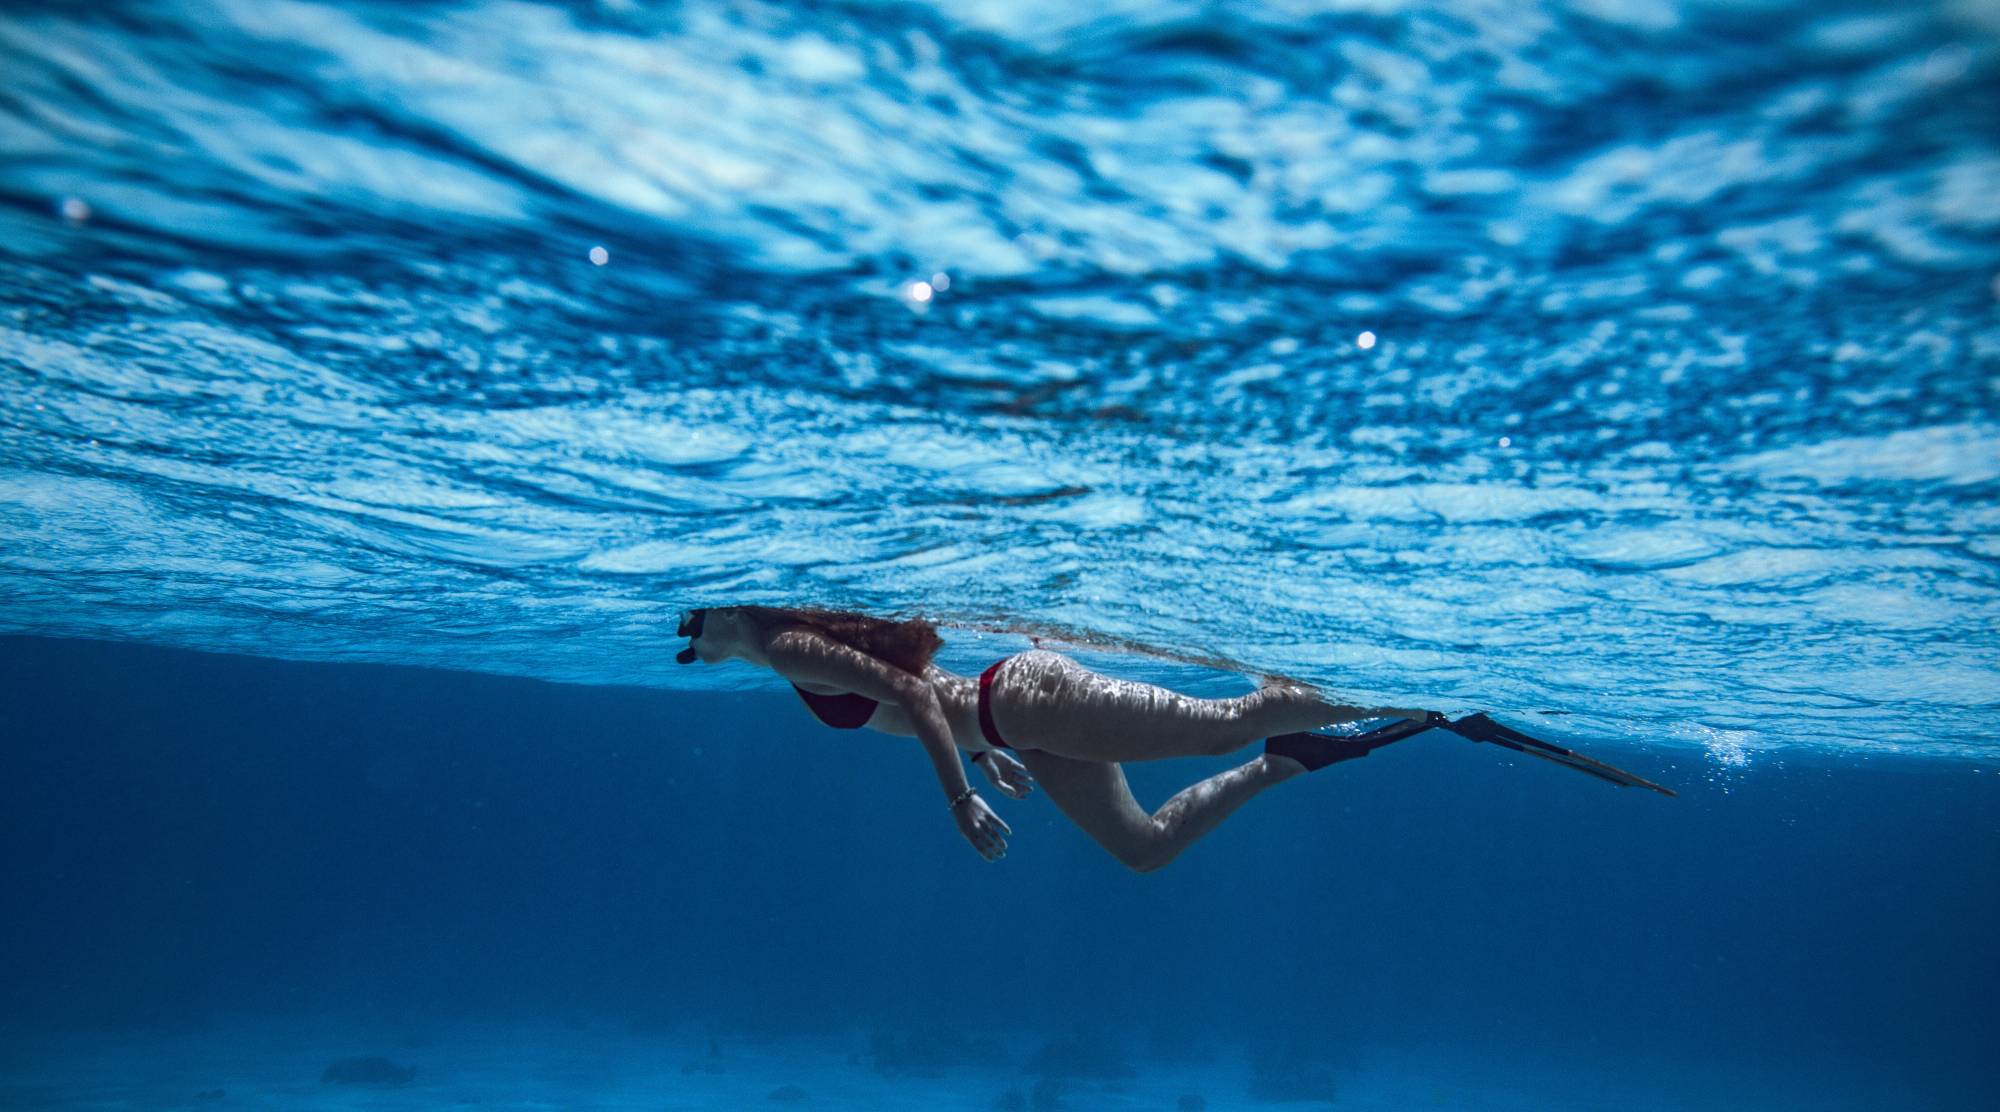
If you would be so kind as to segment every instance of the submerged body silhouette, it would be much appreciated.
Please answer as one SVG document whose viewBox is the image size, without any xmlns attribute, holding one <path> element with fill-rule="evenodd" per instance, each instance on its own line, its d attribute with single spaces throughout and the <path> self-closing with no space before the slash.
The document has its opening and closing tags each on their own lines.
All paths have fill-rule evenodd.
<svg viewBox="0 0 2000 1112">
<path fill-rule="evenodd" d="M 793 684 L 817 717 L 834 728 L 867 728 L 920 740 L 932 761 L 953 818 L 963 836 L 989 861 L 1004 856 L 1008 828 L 969 784 L 958 752 L 967 751 L 999 791 L 1023 799 L 1037 780 L 1064 814 L 1127 867 L 1142 872 L 1158 870 L 1263 789 L 1355 754 L 1351 740 L 1301 734 L 1317 727 L 1383 717 L 1409 719 L 1399 736 L 1406 736 L 1441 718 L 1419 709 L 1339 707 L 1302 686 L 1271 683 L 1238 698 L 1206 699 L 1096 673 L 1058 653 L 1038 649 L 1007 657 L 976 678 L 951 673 L 930 662 L 941 642 L 928 622 L 892 622 L 851 614 L 755 607 L 692 610 L 680 627 L 691 643 L 676 659 L 714 663 L 734 658 L 770 669 Z M 1228 754 L 1260 738 L 1273 738 L 1271 748 L 1248 762 L 1199 781 L 1149 813 L 1134 799 L 1121 766 L 1123 762 Z"/>
</svg>

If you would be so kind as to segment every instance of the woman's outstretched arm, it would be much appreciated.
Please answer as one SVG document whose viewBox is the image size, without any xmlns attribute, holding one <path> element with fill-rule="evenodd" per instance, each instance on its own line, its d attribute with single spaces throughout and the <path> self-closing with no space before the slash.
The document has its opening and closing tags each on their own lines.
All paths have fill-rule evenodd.
<svg viewBox="0 0 2000 1112">
<path fill-rule="evenodd" d="M 773 669 L 790 681 L 835 687 L 898 706 L 909 720 L 930 759 L 947 800 L 958 801 L 951 811 L 963 835 L 990 861 L 1005 853 L 1005 837 L 1012 830 L 972 791 L 945 715 L 931 685 L 915 675 L 810 630 L 794 629 L 776 634 L 764 648 Z"/>
</svg>

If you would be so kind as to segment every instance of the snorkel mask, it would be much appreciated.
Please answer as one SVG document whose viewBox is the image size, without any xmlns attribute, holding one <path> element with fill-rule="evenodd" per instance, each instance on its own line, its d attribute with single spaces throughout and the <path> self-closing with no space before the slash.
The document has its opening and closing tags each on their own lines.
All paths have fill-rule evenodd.
<svg viewBox="0 0 2000 1112">
<path fill-rule="evenodd" d="M 707 608 L 698 608 L 686 612 L 682 615 L 676 635 L 690 638 L 690 645 L 679 652 L 675 658 L 678 664 L 691 664 L 697 660 L 697 654 L 691 643 L 702 635 Z"/>
</svg>

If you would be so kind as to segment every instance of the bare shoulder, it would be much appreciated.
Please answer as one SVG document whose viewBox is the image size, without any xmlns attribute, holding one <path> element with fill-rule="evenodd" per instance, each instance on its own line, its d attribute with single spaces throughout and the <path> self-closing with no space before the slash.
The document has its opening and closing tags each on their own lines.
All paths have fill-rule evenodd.
<svg viewBox="0 0 2000 1112">
<path fill-rule="evenodd" d="M 880 700 L 889 700 L 897 697 L 907 673 L 807 626 L 796 626 L 775 631 L 766 638 L 765 653 L 773 670 L 794 683 L 862 694 Z"/>
<path fill-rule="evenodd" d="M 805 626 L 789 626 L 769 631 L 761 639 L 760 647 L 770 667 L 790 679 L 798 680 L 802 677 L 793 673 L 820 670 L 820 666 L 834 659 L 843 647 L 821 632 Z"/>
</svg>

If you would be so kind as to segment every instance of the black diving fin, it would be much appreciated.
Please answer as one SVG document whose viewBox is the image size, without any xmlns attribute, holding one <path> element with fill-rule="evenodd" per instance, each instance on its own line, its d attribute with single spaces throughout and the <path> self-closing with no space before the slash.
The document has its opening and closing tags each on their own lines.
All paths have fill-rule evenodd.
<svg viewBox="0 0 2000 1112">
<path fill-rule="evenodd" d="M 1497 722 L 1482 711 L 1454 721 L 1433 710 L 1423 719 L 1401 719 L 1357 735 L 1331 735 L 1313 731 L 1275 736 L 1267 740 L 1265 752 L 1296 759 L 1310 771 L 1365 756 L 1379 748 L 1434 728 L 1443 729 L 1475 742 L 1488 743 L 1568 767 L 1619 786 L 1647 788 L 1672 797 L 1678 794 L 1673 790 L 1567 748 L 1543 741 Z"/>
<path fill-rule="evenodd" d="M 1450 722 L 1438 723 L 1441 727 L 1475 742 L 1492 743 L 1511 750 L 1553 762 L 1621 786 L 1647 788 L 1671 796 L 1678 795 L 1673 790 L 1570 749 L 1541 740 L 1501 724 L 1482 712 Z"/>
<path fill-rule="evenodd" d="M 1364 757 L 1376 749 L 1436 727 L 1449 728 L 1448 719 L 1436 712 L 1430 712 L 1425 719 L 1399 719 L 1376 729 L 1353 735 L 1331 735 L 1312 731 L 1274 736 L 1266 740 L 1266 752 L 1295 759 L 1311 771 L 1344 761 Z"/>
</svg>

